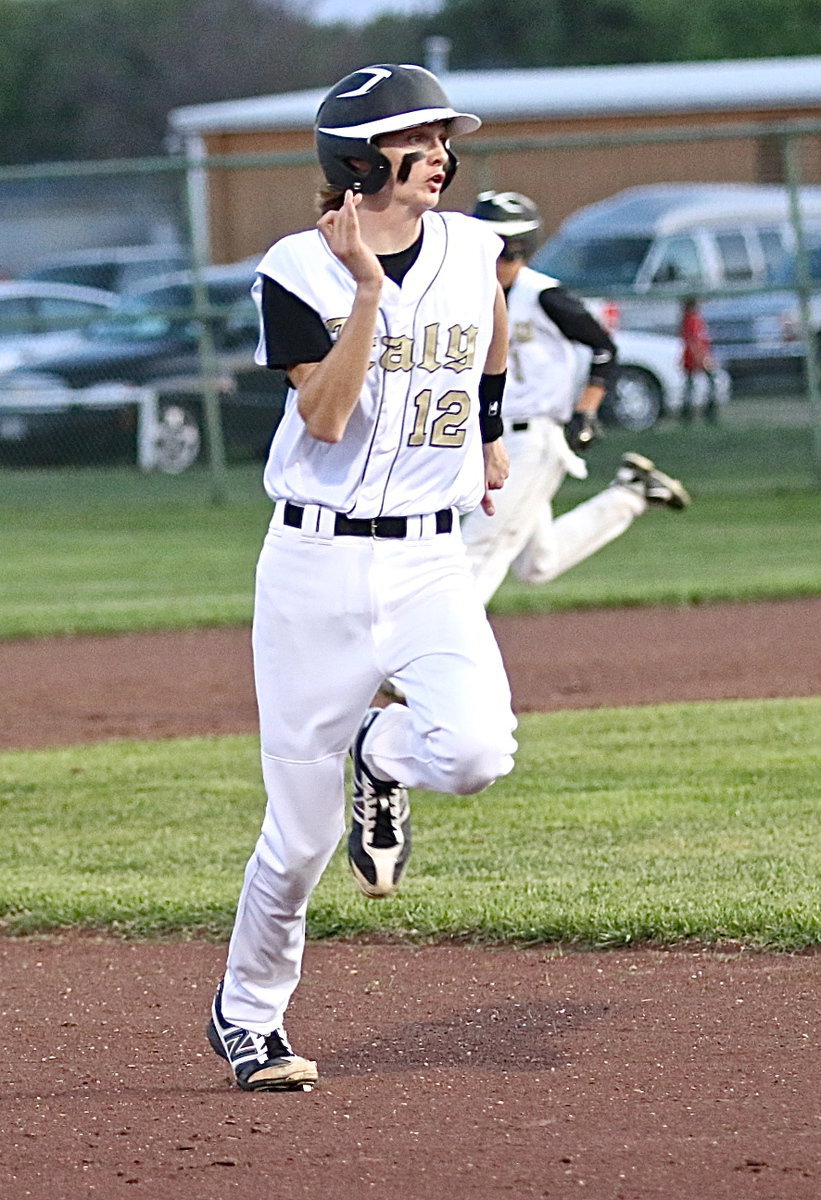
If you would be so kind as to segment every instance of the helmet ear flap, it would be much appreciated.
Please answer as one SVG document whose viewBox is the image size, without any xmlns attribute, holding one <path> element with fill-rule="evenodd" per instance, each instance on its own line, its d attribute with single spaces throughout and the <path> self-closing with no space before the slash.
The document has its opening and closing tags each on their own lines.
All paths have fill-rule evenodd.
<svg viewBox="0 0 821 1200">
<path fill-rule="evenodd" d="M 390 178 L 391 168 L 390 162 L 371 142 L 357 138 L 342 138 L 317 132 L 317 151 L 321 167 L 329 184 L 342 190 L 352 190 L 366 195 L 378 192 Z M 364 172 L 353 165 L 354 161 L 367 164 L 368 169 Z"/>
</svg>

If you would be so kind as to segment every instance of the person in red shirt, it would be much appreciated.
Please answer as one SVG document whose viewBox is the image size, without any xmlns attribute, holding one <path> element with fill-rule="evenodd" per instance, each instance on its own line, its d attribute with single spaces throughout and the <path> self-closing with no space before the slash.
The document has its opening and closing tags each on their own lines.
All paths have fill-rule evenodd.
<svg viewBox="0 0 821 1200">
<path fill-rule="evenodd" d="M 718 407 L 716 394 L 715 363 L 712 353 L 712 345 L 707 327 L 695 297 L 688 297 L 683 301 L 680 334 L 683 343 L 682 364 L 686 379 L 680 416 L 682 420 L 691 420 L 694 412 L 694 399 L 697 378 L 703 373 L 706 383 L 706 401 L 703 408 L 705 420 L 717 421 Z"/>
</svg>

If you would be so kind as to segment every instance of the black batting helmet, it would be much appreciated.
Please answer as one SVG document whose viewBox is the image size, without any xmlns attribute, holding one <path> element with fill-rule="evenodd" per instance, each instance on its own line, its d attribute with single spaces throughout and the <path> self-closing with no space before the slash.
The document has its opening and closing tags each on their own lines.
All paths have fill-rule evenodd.
<svg viewBox="0 0 821 1200">
<path fill-rule="evenodd" d="M 536 248 L 542 223 L 539 211 L 534 202 L 520 193 L 486 191 L 478 195 L 472 215 L 485 223 L 505 240 L 505 250 L 502 257 L 517 258 L 529 258 Z"/>
<path fill-rule="evenodd" d="M 423 67 L 410 64 L 378 64 L 358 69 L 341 80 L 330 89 L 317 112 L 315 133 L 318 157 L 328 183 L 341 190 L 350 189 L 367 194 L 377 193 L 390 178 L 390 163 L 373 142 L 379 135 L 437 121 L 449 122 L 449 131 L 456 134 L 473 132 L 482 122 L 475 115 L 454 111 L 437 77 Z M 444 188 L 450 183 L 458 162 L 449 149 Z M 369 169 L 365 174 L 352 165 L 352 159 L 368 163 Z"/>
</svg>

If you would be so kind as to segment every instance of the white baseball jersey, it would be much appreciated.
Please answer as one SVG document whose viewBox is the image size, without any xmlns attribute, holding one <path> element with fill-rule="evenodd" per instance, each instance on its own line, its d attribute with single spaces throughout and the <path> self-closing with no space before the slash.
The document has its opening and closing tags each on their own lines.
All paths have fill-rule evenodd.
<svg viewBox="0 0 821 1200">
<path fill-rule="evenodd" d="M 374 342 L 374 352 L 359 401 L 341 441 L 331 445 L 310 437 L 297 410 L 295 390 L 289 392 L 283 417 L 272 444 L 264 476 L 265 490 L 272 499 L 286 499 L 301 505 L 318 504 L 357 518 L 421 515 L 451 506 L 464 513 L 476 507 L 484 492 L 484 469 L 478 407 L 478 387 L 492 336 L 496 288 L 495 265 L 502 241 L 480 222 L 458 213 L 426 213 L 423 217 L 423 240 L 418 258 L 399 287 L 388 277 L 384 281 Z M 333 254 L 318 229 L 284 237 L 268 251 L 257 268 L 315 310 L 333 337 L 337 336 L 352 308 L 356 286 L 352 275 Z M 258 279 L 253 292 L 261 311 L 261 283 Z M 265 364 L 264 348 L 260 343 L 256 361 Z"/>
<path fill-rule="evenodd" d="M 558 281 L 528 267 L 522 267 L 507 295 L 507 302 L 510 331 L 510 344 L 507 379 L 504 400 L 504 415 L 507 420 L 522 420 L 538 415 L 547 415 L 562 424 L 568 420 L 573 410 L 578 373 L 578 358 L 573 344 L 544 311 L 539 302 L 539 295 L 547 289 L 558 286 Z"/>
</svg>

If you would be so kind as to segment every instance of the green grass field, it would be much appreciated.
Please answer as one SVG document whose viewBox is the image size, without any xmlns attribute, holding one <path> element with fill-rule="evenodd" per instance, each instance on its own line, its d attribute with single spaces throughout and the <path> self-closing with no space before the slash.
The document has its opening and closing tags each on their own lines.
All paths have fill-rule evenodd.
<svg viewBox="0 0 821 1200">
<path fill-rule="evenodd" d="M 145 476 L 127 469 L 0 473 L 0 503 L 5 517 L 0 532 L 0 638 L 81 632 L 106 632 L 243 623 L 250 620 L 254 566 L 271 508 L 261 489 L 261 469 L 257 464 L 230 469 L 228 504 L 212 505 L 208 473 L 195 469 L 179 477 Z M 553 583 L 536 588 L 507 580 L 491 605 L 496 612 L 539 611 L 602 605 L 674 603 L 771 598 L 821 593 L 821 494 L 813 486 L 812 441 L 806 419 L 773 426 L 745 423 L 743 404 L 719 427 L 665 425 L 639 436 L 613 431 L 590 451 L 590 479 L 583 484 L 568 479 L 561 492 L 559 509 L 569 507 L 607 484 L 624 449 L 639 449 L 686 483 L 695 500 L 687 513 L 652 512 L 635 522 L 627 534 Z"/>
<path fill-rule="evenodd" d="M 413 862 L 400 895 L 385 902 L 367 901 L 355 888 L 340 850 L 314 895 L 308 915 L 311 936 L 402 935 L 420 939 L 450 937 L 480 940 L 554 941 L 589 946 L 729 940 L 760 948 L 795 950 L 818 945 L 821 933 L 821 842 L 817 836 L 821 699 L 686 705 L 532 715 L 522 719 L 516 771 L 479 797 L 415 796 Z M 0 848 L 0 929 L 13 934 L 75 926 L 135 935 L 175 934 L 228 936 L 245 860 L 258 833 L 262 809 L 256 738 L 230 737 L 145 743 L 125 743 L 0 755 L 0 796 L 4 834 Z"/>
<path fill-rule="evenodd" d="M 564 942 L 591 947 L 686 940 L 794 950 L 818 946 L 821 920 L 818 820 L 821 701 L 808 699 L 557 713 L 524 717 L 516 771 L 481 797 L 415 796 L 415 856 L 402 894 L 379 905 L 358 896 L 340 851 L 313 897 L 309 917 L 312 936 L 383 935 Z M 13 934 L 77 927 L 136 935 L 228 936 L 243 867 L 257 834 L 263 805 L 255 737 L 146 742 L 0 754 L 0 931 Z M 214 506 L 207 472 L 142 477 L 134 470 L 0 472 L 0 638 L 244 623 L 250 620 L 253 571 L 269 512 L 257 465 L 231 468 L 228 504 Z M 789 410 L 733 406 L 720 428 L 663 426 L 639 437 L 612 432 L 590 451 L 590 480 L 565 484 L 560 507 L 569 507 L 609 482 L 622 451 L 638 449 L 684 480 L 695 501 L 686 513 L 651 512 L 609 547 L 550 585 L 535 589 L 507 580 L 492 604 L 500 612 L 651 603 L 677 604 L 821 594 L 821 511 L 807 412 L 795 403 Z"/>
</svg>

